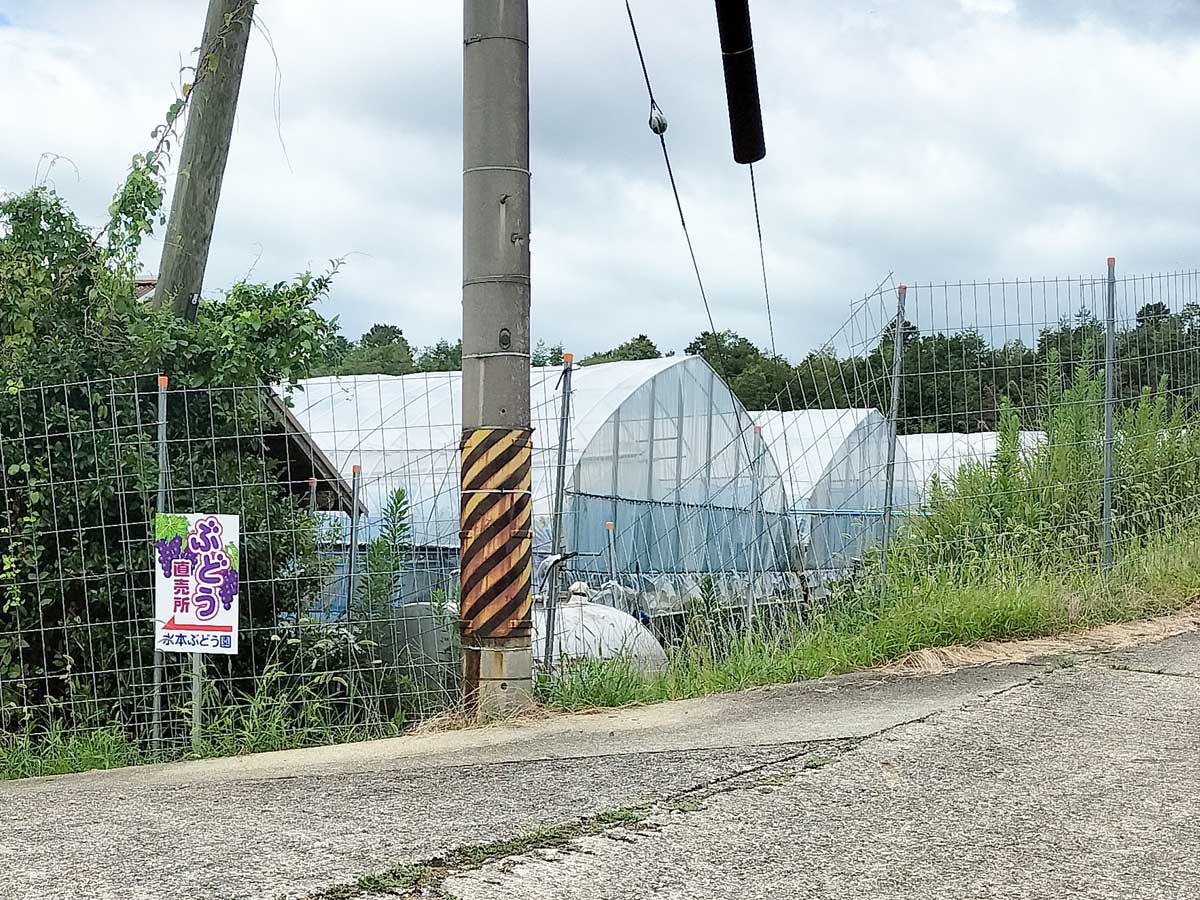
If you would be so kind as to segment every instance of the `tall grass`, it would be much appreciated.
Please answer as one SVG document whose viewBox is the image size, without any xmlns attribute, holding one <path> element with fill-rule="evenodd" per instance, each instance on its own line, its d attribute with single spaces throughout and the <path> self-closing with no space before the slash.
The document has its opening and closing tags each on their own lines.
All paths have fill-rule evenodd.
<svg viewBox="0 0 1200 900">
<path fill-rule="evenodd" d="M 120 728 L 108 726 L 85 731 L 67 730 L 55 722 L 45 732 L 26 731 L 16 734 L 0 735 L 0 779 L 9 779 L 67 774 L 82 771 L 134 765 L 144 761 L 144 755 Z"/>
<path fill-rule="evenodd" d="M 401 715 L 391 719 L 364 719 L 359 708 L 348 705 L 315 682 L 287 676 L 273 666 L 265 671 L 252 693 L 227 694 L 213 681 L 206 686 L 202 704 L 204 717 L 198 745 L 193 746 L 187 733 L 173 734 L 163 751 L 153 752 L 134 740 L 127 729 L 96 719 L 92 727 L 80 729 L 74 723 L 69 729 L 57 721 L 46 727 L 31 727 L 14 734 L 0 735 L 0 779 L 46 776 L 174 760 L 220 757 L 358 741 L 400 734 L 406 723 Z M 191 710 L 178 710 L 180 721 L 187 721 Z"/>
<path fill-rule="evenodd" d="M 1200 594 L 1200 529 L 1141 545 L 1119 561 L 1110 578 L 1097 573 L 1039 571 L 1033 574 L 1020 568 L 996 566 L 986 573 L 938 570 L 910 584 L 904 592 L 894 590 L 870 600 L 861 594 L 842 596 L 806 619 L 798 611 L 756 626 L 748 633 L 712 633 L 712 642 L 685 640 L 668 651 L 668 669 L 659 677 L 645 678 L 625 659 L 575 661 L 539 684 L 540 699 L 548 706 L 567 710 L 634 705 L 790 682 L 861 670 L 890 663 L 921 649 L 1048 636 L 1071 630 L 1168 614 L 1187 605 Z"/>
</svg>

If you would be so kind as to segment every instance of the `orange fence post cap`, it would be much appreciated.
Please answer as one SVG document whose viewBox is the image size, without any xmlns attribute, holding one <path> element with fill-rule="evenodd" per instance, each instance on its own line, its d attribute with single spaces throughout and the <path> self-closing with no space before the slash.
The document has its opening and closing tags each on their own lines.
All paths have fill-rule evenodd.
<svg viewBox="0 0 1200 900">
<path fill-rule="evenodd" d="M 169 380 L 168 376 L 164 375 L 159 375 L 157 381 L 159 388 L 165 388 L 168 386 Z"/>
<path fill-rule="evenodd" d="M 562 357 L 564 363 L 568 364 L 573 363 L 574 358 L 573 353 L 565 352 Z"/>
</svg>

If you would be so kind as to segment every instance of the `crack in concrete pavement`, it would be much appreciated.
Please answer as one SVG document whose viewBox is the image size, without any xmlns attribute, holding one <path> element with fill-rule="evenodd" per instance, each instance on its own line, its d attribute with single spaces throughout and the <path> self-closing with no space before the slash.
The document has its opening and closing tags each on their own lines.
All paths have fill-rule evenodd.
<svg viewBox="0 0 1200 900">
<path fill-rule="evenodd" d="M 600 836 L 621 840 L 621 831 L 644 832 L 656 830 L 645 821 L 657 812 L 698 812 L 706 799 L 734 792 L 757 789 L 791 780 L 805 772 L 820 768 L 856 749 L 867 737 L 776 745 L 798 747 L 793 753 L 718 777 L 646 803 L 614 809 L 485 844 L 458 846 L 441 855 L 361 876 L 355 882 L 324 889 L 307 895 L 306 900 L 349 900 L 382 895 L 443 900 L 458 900 L 443 887 L 447 879 L 492 865 L 505 866 L 506 862 L 537 852 L 554 849 L 569 853 L 572 842 L 581 837 Z M 832 758 L 814 755 L 819 750 L 832 754 Z M 791 764 L 801 760 L 806 764 L 790 769 Z"/>
<path fill-rule="evenodd" d="M 1073 790 L 1078 772 L 1061 762 L 1091 745 L 1106 759 L 1167 753 L 1185 782 L 1194 745 L 1186 727 L 1200 712 L 1188 686 L 1200 673 L 1200 634 L 1133 650 L 1063 654 L 922 673 L 871 672 L 645 707 L 557 717 L 531 725 L 417 736 L 372 744 L 77 776 L 0 789 L 0 805 L 14 826 L 0 844 L 16 895 L 107 900 L 161 896 L 339 898 L 446 896 L 445 891 L 494 899 L 511 889 L 518 895 L 631 898 L 615 885 L 640 877 L 622 867 L 627 857 L 652 870 L 663 854 L 675 854 L 679 867 L 656 876 L 679 887 L 676 900 L 709 878 L 781 878 L 769 865 L 774 845 L 736 834 L 744 821 L 786 835 L 811 857 L 805 865 L 847 879 L 874 866 L 866 852 L 879 839 L 858 822 L 858 803 L 884 810 L 894 851 L 912 828 L 906 808 L 939 810 L 945 825 L 897 854 L 899 869 L 879 870 L 884 881 L 912 868 L 946 835 L 976 827 L 976 819 L 945 807 L 983 797 L 994 818 L 1010 819 L 1014 801 L 1024 814 L 1059 822 L 1057 810 L 1038 803 Z M 132 841 L 148 856 L 180 845 L 188 846 L 189 866 L 154 875 L 140 872 L 121 850 Z M 1088 790 L 1147 777 L 1147 764 L 1133 763 L 1127 773 L 1101 767 L 1087 777 Z M 233 865 L 235 890 L 222 894 L 204 880 L 212 866 Z M 710 839 L 740 848 L 728 864 L 703 862 Z M 859 848 L 848 864 L 834 845 L 818 843 L 834 831 Z M 210 834 L 205 823 L 218 810 L 226 839 Z M 1169 797 L 1155 809 L 1172 815 Z M 245 850 L 230 857 L 230 840 Z M 262 833 L 275 839 L 255 846 Z"/>
<path fill-rule="evenodd" d="M 508 875 L 522 858 L 541 851 L 556 850 L 565 855 L 572 852 L 572 843 L 582 837 L 605 837 L 617 840 L 629 840 L 621 832 L 652 833 L 659 828 L 647 821 L 653 814 L 671 812 L 686 813 L 704 810 L 704 801 L 726 794 L 774 787 L 849 756 L 869 741 L 877 740 L 895 731 L 924 723 L 947 713 L 981 707 L 1015 691 L 1034 686 L 1061 669 L 1041 665 L 1028 679 L 977 695 L 955 709 L 939 709 L 892 724 L 860 737 L 758 745 L 759 749 L 796 747 L 793 753 L 717 777 L 646 803 L 610 810 L 489 843 L 457 846 L 440 855 L 361 876 L 355 882 L 338 885 L 307 895 L 306 900 L 349 900 L 384 895 L 437 900 L 459 900 L 444 887 L 449 879 L 493 865 Z M 654 750 L 654 754 L 678 754 L 689 750 Z M 647 754 L 604 754 L 594 758 L 649 755 Z"/>
<path fill-rule="evenodd" d="M 1159 676 L 1189 680 L 1200 680 L 1200 675 L 1195 674 L 1157 670 L 1146 669 L 1125 665 L 1118 663 L 1109 663 L 1104 666 L 1109 670 L 1115 672 L 1122 672 L 1155 676 Z"/>
<path fill-rule="evenodd" d="M 1122 853 L 1154 853 L 1158 864 L 1174 858 L 1172 847 L 1188 845 L 1186 799 L 1148 781 L 1172 759 L 1179 785 L 1195 772 L 1195 746 L 1161 742 L 1180 721 L 1196 721 L 1194 702 L 1176 720 L 1145 716 L 1152 704 L 1129 699 L 1133 696 L 1182 696 L 1178 673 L 1153 671 L 1094 656 L 1078 667 L 1048 666 L 1024 681 L 888 727 L 852 743 L 828 761 L 836 766 L 814 782 L 796 782 L 798 771 L 735 781 L 726 799 L 685 811 L 659 806 L 629 832 L 630 849 L 605 849 L 600 835 L 584 835 L 569 847 L 529 853 L 449 876 L 441 886 L 445 900 L 480 896 L 624 898 L 639 896 L 778 896 L 784 884 L 806 897 L 877 896 L 1065 896 L 1064 887 L 1092 886 L 1099 896 L 1174 896 L 1183 870 L 1167 866 L 1165 879 L 1122 883 L 1133 869 Z M 779 849 L 801 834 L 809 859 L 780 863 Z M 1017 838 L 1043 817 L 1047 823 L 1040 833 L 1051 847 Z M 1135 735 L 1156 752 L 1121 757 Z M 733 855 L 720 864 L 706 860 L 714 845 Z M 1009 740 L 995 734 L 1001 721 L 1016 721 Z M 765 787 L 779 799 L 737 795 Z M 1009 861 L 1003 849 L 1015 841 L 1024 849 Z M 1090 748 L 1077 759 L 1063 750 L 1081 745 Z M 1025 880 L 1008 883 L 1007 871 L 1023 870 Z M 890 864 L 875 864 L 866 849 L 890 859 Z M 795 824 L 796 810 L 808 810 L 803 824 Z M 1160 816 L 1156 824 L 1147 825 L 1142 814 Z M 784 829 L 773 844 L 767 832 Z M 1136 785 L 1132 797 L 1125 796 L 1126 784 Z M 1143 737 L 1140 727 L 1157 729 Z M 940 756 L 952 747 L 958 756 Z"/>
</svg>

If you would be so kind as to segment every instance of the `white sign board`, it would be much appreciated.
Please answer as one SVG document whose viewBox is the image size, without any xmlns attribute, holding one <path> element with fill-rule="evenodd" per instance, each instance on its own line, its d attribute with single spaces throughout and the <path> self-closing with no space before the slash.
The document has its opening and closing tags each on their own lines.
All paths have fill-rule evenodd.
<svg viewBox="0 0 1200 900">
<path fill-rule="evenodd" d="M 237 516 L 194 514 L 158 514 L 155 523 L 155 648 L 164 652 L 234 654 L 238 652 L 238 607 L 239 520 Z"/>
</svg>

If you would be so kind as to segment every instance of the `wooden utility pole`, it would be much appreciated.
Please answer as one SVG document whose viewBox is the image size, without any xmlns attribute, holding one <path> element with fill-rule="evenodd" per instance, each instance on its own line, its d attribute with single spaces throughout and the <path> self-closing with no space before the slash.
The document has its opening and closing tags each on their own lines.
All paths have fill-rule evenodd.
<svg viewBox="0 0 1200 900">
<path fill-rule="evenodd" d="M 177 315 L 193 319 L 198 305 L 230 143 L 254 9 L 255 0 L 210 0 L 189 105 L 189 109 L 154 299 L 154 306 L 170 305 Z"/>
</svg>

